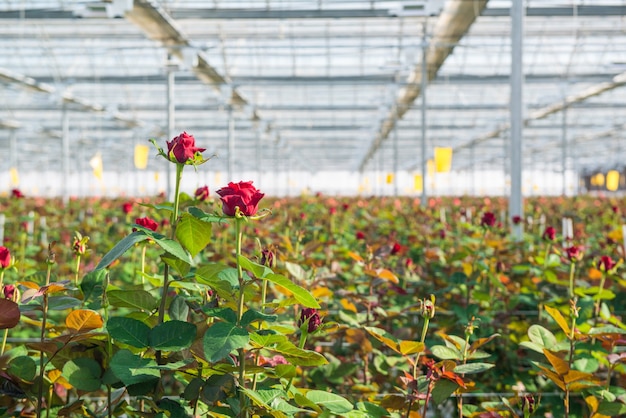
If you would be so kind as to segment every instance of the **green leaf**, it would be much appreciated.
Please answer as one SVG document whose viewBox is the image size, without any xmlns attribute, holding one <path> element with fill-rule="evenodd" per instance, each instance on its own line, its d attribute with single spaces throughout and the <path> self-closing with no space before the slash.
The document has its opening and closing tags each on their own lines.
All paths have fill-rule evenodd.
<svg viewBox="0 0 626 418">
<path fill-rule="evenodd" d="M 437 406 L 449 398 L 455 390 L 459 387 L 458 384 L 450 380 L 445 379 L 441 379 L 436 382 L 432 391 L 432 397 L 433 401 Z"/>
<path fill-rule="evenodd" d="M 98 390 L 102 384 L 101 377 L 102 371 L 100 366 L 94 359 L 88 358 L 75 358 L 66 363 L 63 367 L 62 374 L 73 387 L 80 390 L 92 392 Z"/>
<path fill-rule="evenodd" d="M 595 328 L 595 327 L 590 329 L 588 333 L 590 335 L 614 334 L 626 334 L 626 330 L 615 326 L 607 325 L 608 326 L 604 326 Z"/>
<path fill-rule="evenodd" d="M 298 264 L 290 262 L 285 262 L 285 266 L 287 270 L 296 280 L 303 281 L 307 278 L 307 274 L 305 270 Z"/>
<path fill-rule="evenodd" d="M 431 347 L 432 354 L 441 359 L 462 360 L 463 356 L 461 352 L 455 348 L 440 345 L 435 346 Z"/>
<path fill-rule="evenodd" d="M 475 363 L 469 363 L 456 366 L 454 370 L 454 374 L 470 374 L 482 372 L 490 369 L 494 367 L 494 364 L 477 362 Z"/>
<path fill-rule="evenodd" d="M 245 270 L 252 272 L 255 277 L 260 279 L 265 278 L 269 274 L 274 273 L 271 269 L 263 265 L 255 263 L 248 259 L 243 255 L 239 255 L 238 260 L 241 267 Z"/>
<path fill-rule="evenodd" d="M 217 362 L 228 356 L 231 351 L 244 347 L 249 342 L 249 335 L 246 330 L 233 324 L 224 322 L 216 322 L 204 333 L 203 345 L 205 356 L 209 362 Z"/>
<path fill-rule="evenodd" d="M 138 243 L 148 239 L 149 238 L 144 231 L 138 230 L 125 237 L 121 240 L 104 256 L 96 267 L 94 271 L 98 271 L 107 267 L 116 260 L 120 257 L 129 249 Z"/>
<path fill-rule="evenodd" d="M 37 369 L 37 365 L 34 359 L 28 356 L 19 356 L 14 358 L 10 361 L 8 370 L 9 374 L 13 375 L 26 382 L 31 382 L 35 377 Z"/>
<path fill-rule="evenodd" d="M 367 413 L 367 416 L 373 418 L 380 418 L 389 416 L 388 411 L 381 407 L 373 403 L 365 401 L 366 402 L 357 402 L 356 407 L 359 410 Z"/>
<path fill-rule="evenodd" d="M 614 402 L 610 402 L 602 401 L 598 407 L 597 414 L 614 417 L 623 416 L 626 412 L 626 404 L 622 403 Z"/>
<path fill-rule="evenodd" d="M 302 305 L 306 307 L 319 309 L 320 306 L 316 299 L 305 289 L 297 285 L 292 282 L 287 278 L 279 274 L 271 273 L 266 276 L 267 280 L 275 284 L 283 287 L 288 290 L 292 293 L 294 298 Z"/>
<path fill-rule="evenodd" d="M 541 346 L 548 349 L 552 349 L 557 343 L 555 336 L 548 330 L 540 325 L 534 324 L 529 327 L 527 334 L 532 342 Z"/>
<path fill-rule="evenodd" d="M 132 346 L 138 348 L 144 348 L 149 347 L 149 335 L 151 330 L 149 326 L 136 319 L 123 317 L 111 317 L 107 322 L 106 327 L 109 333 L 110 337 L 118 341 Z"/>
<path fill-rule="evenodd" d="M 201 398 L 205 403 L 212 404 L 216 402 L 225 400 L 228 396 L 233 394 L 235 390 L 235 381 L 232 374 L 226 374 L 222 375 L 214 374 L 209 377 L 203 387 L 201 394 Z"/>
<path fill-rule="evenodd" d="M 239 389 L 244 392 L 248 398 L 252 400 L 256 405 L 269 410 L 270 408 L 269 403 L 275 399 L 280 396 L 284 396 L 285 392 L 282 390 L 273 389 L 271 390 L 259 390 L 255 391 L 244 388 Z"/>
<path fill-rule="evenodd" d="M 228 322 L 235 324 L 237 321 L 237 313 L 230 308 L 209 308 L 203 307 L 202 311 L 209 317 L 215 317 L 223 319 Z"/>
<path fill-rule="evenodd" d="M 307 413 L 311 411 L 305 409 L 299 408 L 290 404 L 282 398 L 277 398 L 271 402 L 270 408 L 274 410 L 282 412 L 290 416 L 292 416 L 300 412 Z"/>
<path fill-rule="evenodd" d="M 178 351 L 190 347 L 196 336 L 196 326 L 191 323 L 175 320 L 171 320 L 157 325 L 150 331 L 149 338 L 149 346 L 157 350 L 170 351 Z"/>
<path fill-rule="evenodd" d="M 186 321 L 188 317 L 189 313 L 189 307 L 185 299 L 177 294 L 171 302 L 168 310 L 170 317 L 175 320 Z"/>
<path fill-rule="evenodd" d="M 167 398 L 163 398 L 157 402 L 157 406 L 162 409 L 171 413 L 165 416 L 172 418 L 187 418 L 188 416 L 186 413 L 185 408 L 178 402 L 172 399 Z"/>
<path fill-rule="evenodd" d="M 163 253 L 161 256 L 162 261 L 174 269 L 180 276 L 185 277 L 189 272 L 192 266 L 187 262 L 182 260 L 168 253 Z"/>
<path fill-rule="evenodd" d="M 74 308 L 81 305 L 82 303 L 81 301 L 73 297 L 67 296 L 50 296 L 48 299 L 48 310 L 65 310 L 69 309 Z"/>
<path fill-rule="evenodd" d="M 328 362 L 324 356 L 317 352 L 301 349 L 297 347 L 288 341 L 284 341 L 273 347 L 267 347 L 268 350 L 281 354 L 292 364 L 298 366 L 315 366 L 327 364 Z"/>
<path fill-rule="evenodd" d="M 158 302 L 155 297 L 145 290 L 109 290 L 107 293 L 108 302 L 113 306 L 118 307 L 130 308 L 140 310 L 151 311 L 157 308 Z"/>
<path fill-rule="evenodd" d="M 335 414 L 342 414 L 353 410 L 353 406 L 351 402 L 336 394 L 318 390 L 312 390 L 305 394 L 306 398 L 316 404 L 325 408 Z"/>
<path fill-rule="evenodd" d="M 157 365 L 154 359 L 143 358 L 130 352 L 129 350 L 124 349 L 115 353 L 110 363 L 110 367 L 116 377 L 122 381 L 127 386 L 142 383 L 153 383 L 160 379 L 160 371 L 156 369 Z"/>
<path fill-rule="evenodd" d="M 208 245 L 211 239 L 212 227 L 211 223 L 206 222 L 195 217 L 189 213 L 183 213 L 176 227 L 176 238 L 189 252 L 193 258 Z"/>
<path fill-rule="evenodd" d="M 83 294 L 83 298 L 87 308 L 96 310 L 102 308 L 102 302 L 105 292 L 107 274 L 108 274 L 106 270 L 94 270 L 83 276 L 80 287 Z"/>
<path fill-rule="evenodd" d="M 200 209 L 196 207 L 190 207 L 188 210 L 189 213 L 195 217 L 205 222 L 218 223 L 223 223 L 228 224 L 231 218 L 206 213 Z"/>
<path fill-rule="evenodd" d="M 165 251 L 171 255 L 187 263 L 192 264 L 193 261 L 190 255 L 182 246 L 179 242 L 175 241 L 153 231 L 148 230 L 144 230 L 144 233 L 151 238 L 158 245 Z"/>
<path fill-rule="evenodd" d="M 241 326 L 245 327 L 253 322 L 257 321 L 274 322 L 276 321 L 277 317 L 276 315 L 265 314 L 252 309 L 248 309 L 243 315 L 241 319 Z"/>
<path fill-rule="evenodd" d="M 590 357 L 582 357 L 584 358 L 579 358 L 573 361 L 573 369 L 586 373 L 595 373 L 598 369 L 600 365 L 599 361 L 597 359 Z"/>
</svg>

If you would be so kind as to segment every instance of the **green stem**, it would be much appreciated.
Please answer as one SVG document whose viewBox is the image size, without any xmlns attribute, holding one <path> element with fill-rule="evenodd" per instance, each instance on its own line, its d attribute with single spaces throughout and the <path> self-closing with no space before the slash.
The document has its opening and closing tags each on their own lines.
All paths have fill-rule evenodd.
<svg viewBox="0 0 626 418">
<path fill-rule="evenodd" d="M 569 281 L 569 293 L 570 299 L 574 297 L 574 285 L 575 267 L 575 263 L 571 262 L 570 266 Z"/>
<path fill-rule="evenodd" d="M 599 312 L 600 314 L 601 300 L 601 294 L 604 288 L 606 278 L 606 274 L 604 273 L 603 272 L 600 284 L 596 302 L 595 303 L 595 310 L 594 308 L 595 315 L 595 319 L 596 323 L 598 322 Z"/>
<path fill-rule="evenodd" d="M 81 255 L 79 254 L 78 254 L 75 268 L 75 275 L 74 282 L 75 286 L 78 286 L 79 273 L 80 271 Z"/>
<path fill-rule="evenodd" d="M 239 260 L 241 255 L 243 230 L 242 225 L 244 218 L 235 218 L 236 246 L 236 262 L 238 275 L 239 289 L 239 298 L 237 312 L 237 320 L 236 325 L 239 326 L 242 318 L 245 307 L 245 285 L 243 277 L 243 269 Z M 246 388 L 245 379 L 245 352 L 243 348 L 238 348 L 239 366 L 239 383 L 242 388 Z M 245 393 L 240 390 L 240 417 L 246 417 L 247 415 L 245 405 Z"/>
<path fill-rule="evenodd" d="M 141 263 L 141 280 L 142 286 L 145 282 L 144 276 L 145 272 L 145 262 L 146 252 L 147 246 L 146 248 L 145 242 L 143 246 L 142 244 Z"/>
<path fill-rule="evenodd" d="M 44 374 L 45 368 L 44 356 L 43 347 L 40 351 L 40 359 L 39 382 L 39 387 L 37 403 L 37 418 L 41 418 L 43 399 Z M 48 304 L 48 297 L 47 292 L 44 292 L 43 297 L 43 307 L 42 323 L 40 337 L 40 341 L 42 348 L 45 341 L 45 334 L 47 322 Z M 52 266 L 49 262 L 47 269 L 46 281 L 45 286 L 49 285 L 51 273 Z"/>
<path fill-rule="evenodd" d="M 3 334 L 2 345 L 0 349 L 0 356 L 4 354 L 7 339 L 8 335 L 8 329 L 9 328 L 5 329 Z M 0 292 L 4 291 L 3 290 L 3 282 L 5 270 L 3 268 L 0 272 Z"/>
<path fill-rule="evenodd" d="M 267 291 L 268 281 L 265 279 L 263 279 L 263 283 L 261 297 L 261 311 L 264 315 L 265 311 L 265 306 Z M 256 372 L 253 377 L 252 386 L 252 391 L 256 390 L 257 380 L 258 375 Z M 256 352 L 255 361 L 255 366 L 258 366 L 259 351 Z M 259 329 L 263 329 L 263 322 L 261 322 L 259 326 Z"/>
</svg>

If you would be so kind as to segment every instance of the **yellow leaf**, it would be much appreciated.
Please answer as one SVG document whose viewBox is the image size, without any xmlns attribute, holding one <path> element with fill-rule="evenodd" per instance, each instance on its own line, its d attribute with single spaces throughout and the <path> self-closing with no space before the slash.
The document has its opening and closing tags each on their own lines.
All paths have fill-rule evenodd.
<svg viewBox="0 0 626 418">
<path fill-rule="evenodd" d="M 588 275 L 590 279 L 595 280 L 600 280 L 602 277 L 602 272 L 596 268 L 593 267 L 589 269 Z"/>
<path fill-rule="evenodd" d="M 555 308 L 546 305 L 545 307 L 544 305 L 545 310 L 557 323 L 560 327 L 565 333 L 565 334 L 569 336 L 571 331 L 571 330 L 565 319 L 560 312 Z"/>
<path fill-rule="evenodd" d="M 562 379 L 561 376 L 558 375 L 552 371 L 542 366 L 537 366 L 540 368 L 547 378 L 554 382 L 560 388 L 565 391 L 566 389 L 565 384 Z"/>
<path fill-rule="evenodd" d="M 317 299 L 318 298 L 325 297 L 329 297 L 333 295 L 332 291 L 326 287 L 320 287 L 313 289 L 311 292 L 313 296 Z"/>
<path fill-rule="evenodd" d="M 349 253 L 348 251 L 348 256 L 355 260 L 356 261 L 360 262 L 364 262 L 364 259 L 358 254 L 354 252 L 350 251 Z"/>
<path fill-rule="evenodd" d="M 463 263 L 463 270 L 466 276 L 470 276 L 473 270 L 472 265 L 473 264 L 467 263 Z"/>
<path fill-rule="evenodd" d="M 425 347 L 425 343 L 414 341 L 400 341 L 399 345 L 400 353 L 404 355 L 416 354 L 424 351 Z"/>
<path fill-rule="evenodd" d="M 51 284 L 47 286 L 43 286 L 41 289 L 43 292 L 47 294 L 60 292 L 66 289 L 66 288 L 63 284 L 55 283 L 51 283 Z"/>
<path fill-rule="evenodd" d="M 395 284 L 399 284 L 399 279 L 390 271 L 386 269 L 378 269 L 377 271 L 376 269 L 377 277 L 390 281 Z"/>
<path fill-rule="evenodd" d="M 52 383 L 56 383 L 61 385 L 66 389 L 72 389 L 72 385 L 62 376 L 62 372 L 60 370 L 54 369 L 47 374 L 49 378 Z"/>
<path fill-rule="evenodd" d="M 103 321 L 101 316 L 96 311 L 81 309 L 72 311 L 67 317 L 65 323 L 67 328 L 73 333 L 80 333 L 89 331 L 103 327 Z"/>
<path fill-rule="evenodd" d="M 22 282 L 18 282 L 18 284 L 31 289 L 39 289 L 39 285 L 33 282 L 29 281 L 20 281 Z"/>
<path fill-rule="evenodd" d="M 340 303 L 345 310 L 351 311 L 355 313 L 357 313 L 357 309 L 355 305 L 351 302 L 349 301 L 345 298 L 344 298 L 340 300 Z"/>
<path fill-rule="evenodd" d="M 543 352 L 547 359 L 553 367 L 558 375 L 565 376 L 570 370 L 568 363 L 549 350 L 544 348 Z"/>
<path fill-rule="evenodd" d="M 571 370 L 564 376 L 564 380 L 566 384 L 582 380 L 594 381 L 594 382 L 599 380 L 593 375 L 592 374 L 579 371 L 575 370 Z"/>
</svg>

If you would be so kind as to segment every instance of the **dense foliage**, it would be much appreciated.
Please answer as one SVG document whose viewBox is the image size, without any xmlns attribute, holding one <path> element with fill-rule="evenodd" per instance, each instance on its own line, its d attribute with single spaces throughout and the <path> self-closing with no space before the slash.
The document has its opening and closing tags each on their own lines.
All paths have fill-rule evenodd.
<svg viewBox="0 0 626 418">
<path fill-rule="evenodd" d="M 231 183 L 214 195 L 207 190 L 178 192 L 173 203 L 164 198 L 111 200 L 73 198 L 69 203 L 17 196 L 1 201 L 6 220 L 3 243 L 10 256 L 0 251 L 1 286 L 0 335 L 4 334 L 0 364 L 0 407 L 7 416 L 274 416 L 420 417 L 429 416 L 502 417 L 548 416 L 601 417 L 626 414 L 626 339 L 622 226 L 624 201 L 597 197 L 526 199 L 526 219 L 507 219 L 504 198 L 432 198 L 425 210 L 412 198 L 336 198 L 320 196 L 270 200 L 248 183 Z M 508 231 L 510 222 L 524 223 L 524 240 L 511 241 Z M 563 217 L 572 219 L 572 234 L 562 235 Z"/>
</svg>

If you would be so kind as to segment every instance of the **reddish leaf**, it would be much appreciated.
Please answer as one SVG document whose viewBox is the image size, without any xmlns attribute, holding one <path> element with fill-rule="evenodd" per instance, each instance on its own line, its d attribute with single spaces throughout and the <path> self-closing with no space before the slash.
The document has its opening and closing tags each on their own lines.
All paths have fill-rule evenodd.
<svg viewBox="0 0 626 418">
<path fill-rule="evenodd" d="M 20 317 L 20 313 L 19 306 L 14 302 L 10 300 L 6 299 L 0 299 L 0 329 L 7 329 L 15 327 L 19 323 Z"/>
</svg>

